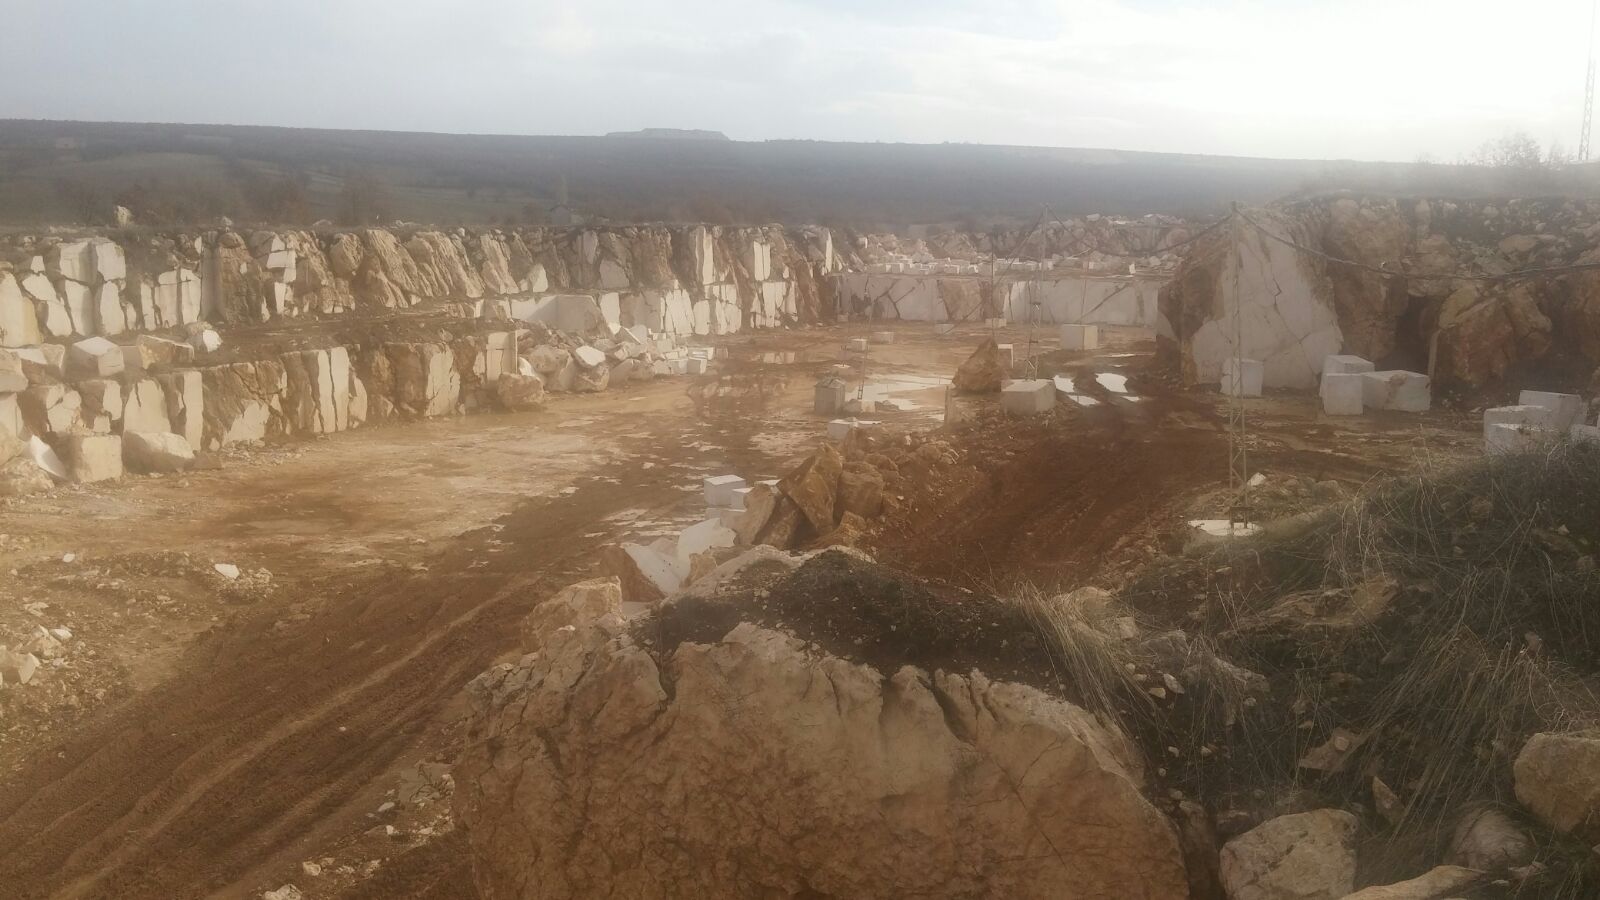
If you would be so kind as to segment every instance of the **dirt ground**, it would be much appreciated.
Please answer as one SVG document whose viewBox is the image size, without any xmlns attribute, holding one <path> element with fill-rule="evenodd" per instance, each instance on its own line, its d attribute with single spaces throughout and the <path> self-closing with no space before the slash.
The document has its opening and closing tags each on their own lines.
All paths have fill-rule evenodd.
<svg viewBox="0 0 1600 900">
<path fill-rule="evenodd" d="M 36 626 L 71 630 L 62 652 L 27 685 L 0 694 L 0 883 L 15 897 L 250 897 L 292 881 L 309 897 L 474 896 L 446 811 L 451 784 L 442 775 L 458 744 L 461 686 L 491 664 L 516 652 L 518 620 L 553 590 L 595 572 L 597 549 L 607 541 L 667 533 L 704 516 L 699 477 L 723 472 L 775 478 L 822 437 L 824 421 L 810 412 L 814 380 L 851 359 L 843 341 L 873 329 L 855 326 L 724 339 L 729 354 L 710 377 L 668 379 L 593 396 L 559 396 L 541 413 L 477 416 L 343 434 L 324 441 L 231 453 L 220 470 L 68 489 L 0 507 L 0 642 L 15 642 Z M 1153 347 L 1145 333 L 1115 328 L 1104 351 L 1041 362 L 1071 373 L 1093 405 L 1067 409 L 1050 421 L 956 431 L 967 462 L 917 493 L 881 523 L 870 542 L 880 561 L 958 585 L 1022 578 L 1064 585 L 1097 582 L 1182 538 L 1183 520 L 1227 482 L 1226 419 L 1215 393 L 1177 391 L 1145 371 Z M 1329 421 L 1307 396 L 1280 396 L 1252 402 L 1252 462 L 1272 476 L 1356 484 L 1382 472 L 1476 451 L 1472 427 L 1448 413 Z M 909 324 L 871 352 L 865 372 L 909 408 L 874 414 L 890 435 L 942 422 L 946 379 L 983 334 L 975 326 L 944 340 Z M 1127 376 L 1127 396 L 1094 381 L 1095 371 Z M 216 563 L 239 566 L 237 580 L 218 573 Z M 982 413 L 992 398 L 959 402 Z M 1026 331 L 1005 333 L 1022 353 Z"/>
</svg>

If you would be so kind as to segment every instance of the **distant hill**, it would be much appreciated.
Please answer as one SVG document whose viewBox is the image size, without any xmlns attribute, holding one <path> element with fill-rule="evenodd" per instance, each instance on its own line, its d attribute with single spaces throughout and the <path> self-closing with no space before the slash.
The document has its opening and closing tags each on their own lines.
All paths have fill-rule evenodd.
<svg viewBox="0 0 1600 900">
<path fill-rule="evenodd" d="M 691 129 L 656 128 L 648 128 L 643 130 L 624 132 L 613 132 L 606 134 L 607 138 L 642 138 L 680 140 L 699 140 L 726 141 L 730 140 L 726 135 L 719 131 Z"/>
<path fill-rule="evenodd" d="M 401 219 L 434 224 L 539 223 L 573 215 L 594 220 L 818 223 L 865 228 L 942 223 L 973 229 L 1034 219 L 1045 204 L 1059 215 L 1168 213 L 1213 216 L 1233 201 L 1257 204 L 1286 195 L 1346 188 L 1365 192 L 1446 196 L 1594 194 L 1596 169 L 1517 170 L 1435 165 L 1261 159 L 1103 150 L 950 144 L 935 145 L 796 141 L 738 142 L 714 132 L 661 129 L 604 137 L 465 135 L 238 126 L 0 120 L 0 226 L 109 223 L 115 203 L 129 207 L 144 225 L 208 223 L 223 215 L 242 223 L 307 224 L 324 218 L 342 224 Z"/>
</svg>

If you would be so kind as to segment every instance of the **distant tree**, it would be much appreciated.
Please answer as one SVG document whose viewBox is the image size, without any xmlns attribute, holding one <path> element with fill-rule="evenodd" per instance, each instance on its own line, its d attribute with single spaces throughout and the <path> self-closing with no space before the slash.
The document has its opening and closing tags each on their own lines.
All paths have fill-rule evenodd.
<svg viewBox="0 0 1600 900">
<path fill-rule="evenodd" d="M 339 209 L 340 223 L 351 225 L 367 225 L 392 219 L 392 202 L 387 185 L 379 178 L 369 172 L 358 172 L 346 176 Z"/>
<path fill-rule="evenodd" d="M 1465 161 L 1470 164 L 1495 168 L 1538 169 L 1546 167 L 1545 159 L 1538 142 L 1524 132 L 1518 131 L 1508 133 L 1497 139 L 1484 142 Z"/>
<path fill-rule="evenodd" d="M 85 224 L 102 224 L 110 219 L 113 204 L 112 199 L 107 192 L 98 186 L 77 180 L 67 179 L 58 179 L 55 184 L 56 193 L 76 221 Z"/>
</svg>

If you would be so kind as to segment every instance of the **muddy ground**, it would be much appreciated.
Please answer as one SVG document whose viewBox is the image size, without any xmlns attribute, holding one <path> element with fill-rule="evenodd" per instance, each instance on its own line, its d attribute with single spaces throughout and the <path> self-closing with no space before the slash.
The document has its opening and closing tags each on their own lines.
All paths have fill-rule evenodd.
<svg viewBox="0 0 1600 900">
<path fill-rule="evenodd" d="M 710 377 L 661 380 L 598 395 L 554 397 L 543 413 L 478 416 L 343 434 L 313 443 L 229 453 L 221 470 L 68 489 L 0 507 L 0 642 L 41 625 L 71 629 L 63 654 L 25 687 L 0 691 L 0 880 L 15 897 L 251 897 L 291 881 L 310 897 L 474 896 L 447 815 L 449 784 L 442 774 L 458 744 L 461 686 L 516 648 L 519 618 L 554 589 L 595 572 L 597 549 L 607 541 L 666 533 L 701 518 L 700 476 L 722 472 L 775 478 L 822 437 L 823 419 L 810 413 L 813 382 L 845 360 L 844 339 L 870 330 L 852 327 L 726 338 L 730 354 Z M 1107 582 L 1184 539 L 1183 518 L 1226 501 L 1226 415 L 1214 393 L 1178 391 L 1145 371 L 1154 345 L 1140 332 L 1115 328 L 1102 352 L 1047 358 L 1040 366 L 1071 373 L 1093 405 L 1075 406 L 1046 422 L 963 428 L 949 436 L 965 461 L 907 495 L 866 541 L 879 560 L 958 587 L 1028 580 L 1063 586 Z M 1252 461 L 1273 477 L 1356 485 L 1380 473 L 1476 451 L 1475 427 L 1451 413 L 1326 420 L 1310 397 L 1278 396 L 1253 403 Z M 925 326 L 903 326 L 894 344 L 875 346 L 865 369 L 913 408 L 874 415 L 890 434 L 939 425 L 946 378 L 983 333 L 975 327 L 943 340 Z M 1094 381 L 1094 372 L 1124 374 L 1129 395 Z M 243 574 L 230 582 L 213 565 L 236 564 Z M 961 408 L 982 413 L 992 399 L 961 400 Z M 1023 352 L 1027 332 L 1005 334 Z"/>
</svg>

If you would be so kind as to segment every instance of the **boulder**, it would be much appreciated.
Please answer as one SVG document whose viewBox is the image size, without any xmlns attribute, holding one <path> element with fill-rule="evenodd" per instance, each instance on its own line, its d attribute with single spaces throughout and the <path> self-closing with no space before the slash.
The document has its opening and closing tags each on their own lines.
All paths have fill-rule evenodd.
<svg viewBox="0 0 1600 900">
<path fill-rule="evenodd" d="M 1534 859 L 1536 848 L 1528 833 L 1502 811 L 1491 807 L 1469 811 L 1457 825 L 1452 837 L 1448 861 L 1462 867 L 1483 872 L 1499 872 L 1528 865 Z"/>
<path fill-rule="evenodd" d="M 531 411 L 543 408 L 544 392 L 544 383 L 542 378 L 535 374 L 524 375 L 510 372 L 500 374 L 494 385 L 496 400 L 500 407 L 509 411 Z"/>
<path fill-rule="evenodd" d="M 838 505 L 843 514 L 854 514 L 865 519 L 873 518 L 881 511 L 883 491 L 885 482 L 882 474 L 872 466 L 861 463 L 852 463 L 846 465 L 839 479 L 838 496 Z"/>
<path fill-rule="evenodd" d="M 1422 876 L 1404 882 L 1388 885 L 1370 887 L 1345 896 L 1343 900 L 1443 900 L 1460 896 L 1483 879 L 1482 873 L 1458 866 L 1438 866 Z"/>
<path fill-rule="evenodd" d="M 123 348 L 124 367 L 126 371 L 145 372 L 158 367 L 175 367 L 192 364 L 194 356 L 192 345 L 152 335 L 140 334 L 134 344 Z"/>
<path fill-rule="evenodd" d="M 788 549 L 794 547 L 808 519 L 797 504 L 786 495 L 779 494 L 775 508 L 756 538 L 754 543 L 770 545 L 780 549 Z"/>
<path fill-rule="evenodd" d="M 70 480 L 79 483 L 89 483 L 119 478 L 123 475 L 122 440 L 118 435 L 75 433 L 61 436 L 56 448 L 61 454 Z"/>
<path fill-rule="evenodd" d="M 0 644 L 0 685 L 9 686 L 26 685 L 31 681 L 40 664 L 39 659 L 31 653 L 14 651 Z"/>
<path fill-rule="evenodd" d="M 1009 377 L 1009 371 L 998 344 L 989 337 L 977 349 L 957 370 L 953 379 L 953 385 L 958 392 L 969 393 L 997 393 L 1001 391 L 1003 381 Z"/>
<path fill-rule="evenodd" d="M 570 585 L 537 606 L 522 623 L 522 638 L 525 649 L 536 650 L 542 648 L 554 632 L 579 626 L 590 627 L 618 613 L 622 602 L 622 589 L 617 579 L 611 576 L 583 581 Z"/>
<path fill-rule="evenodd" d="M 46 384 L 60 382 L 65 376 L 65 367 L 66 347 L 54 344 L 45 344 L 40 346 L 16 349 L 15 353 L 30 384 Z"/>
<path fill-rule="evenodd" d="M 1574 834 L 1590 842 L 1600 841 L 1600 737 L 1541 733 L 1529 738 L 1513 765 L 1514 788 L 1517 799 L 1549 827 L 1564 834 Z"/>
<path fill-rule="evenodd" d="M 127 470 L 141 474 L 168 474 L 186 471 L 195 465 L 195 455 L 192 448 L 183 436 L 167 432 L 125 432 L 122 436 L 122 453 L 123 463 Z"/>
<path fill-rule="evenodd" d="M 619 582 L 622 600 L 629 602 L 654 603 L 675 592 L 683 581 L 686 569 L 676 561 L 675 547 L 624 543 L 609 545 L 602 549 L 600 557 L 601 570 L 606 575 L 614 578 Z"/>
<path fill-rule="evenodd" d="M 744 496 L 744 508 L 732 525 L 738 545 L 748 545 L 757 543 L 757 538 L 770 520 L 775 509 L 780 495 L 771 485 L 757 484 Z"/>
<path fill-rule="evenodd" d="M 497 898 L 690 896 L 715 900 L 762 896 L 1042 898 L 1121 897 L 1167 900 L 1189 897 L 1181 854 L 1170 823 L 1141 796 L 1143 777 L 1132 745 L 1093 715 L 1030 687 L 990 681 L 980 674 L 930 673 L 907 665 L 891 674 L 813 651 L 784 633 L 744 623 L 717 639 L 672 644 L 664 635 L 648 650 L 615 619 L 546 634 L 538 653 L 488 671 L 468 687 L 472 710 L 465 748 L 454 770 L 456 814 L 469 843 L 478 893 Z"/>
<path fill-rule="evenodd" d="M 587 392 L 600 392 L 606 390 L 610 382 L 610 367 L 605 364 L 601 364 L 587 369 L 575 365 L 575 370 L 571 390 L 582 393 Z"/>
<path fill-rule="evenodd" d="M 49 474 L 26 455 L 22 455 L 0 464 L 0 498 L 21 497 L 49 490 L 53 483 Z M 5 437 L 0 437 L 0 441 L 4 441 Z"/>
<path fill-rule="evenodd" d="M 821 533 L 830 530 L 835 522 L 835 504 L 838 493 L 840 476 L 843 469 L 843 458 L 831 444 L 825 444 L 800 465 L 781 479 L 778 486 L 779 491 L 795 503 L 812 527 Z"/>
<path fill-rule="evenodd" d="M 1341 810 L 1325 809 L 1274 818 L 1227 842 L 1221 852 L 1220 879 L 1229 900 L 1340 900 L 1352 891 L 1356 870 L 1355 842 L 1359 823 L 1355 816 Z"/>
</svg>

